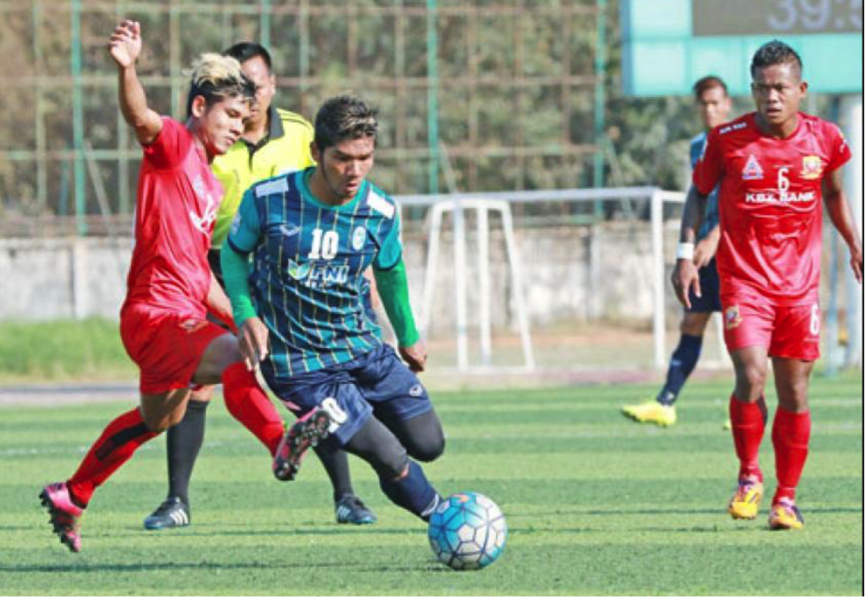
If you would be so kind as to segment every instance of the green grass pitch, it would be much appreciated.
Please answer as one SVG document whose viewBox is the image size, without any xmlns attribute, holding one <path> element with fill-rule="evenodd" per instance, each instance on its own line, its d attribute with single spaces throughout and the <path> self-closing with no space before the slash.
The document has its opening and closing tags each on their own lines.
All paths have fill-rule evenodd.
<svg viewBox="0 0 865 597">
<path fill-rule="evenodd" d="M 651 388 L 635 386 L 440 394 L 433 396 L 449 437 L 446 454 L 426 471 L 443 494 L 469 489 L 485 493 L 501 504 L 511 529 L 504 557 L 485 571 L 456 573 L 439 566 L 429 549 L 423 524 L 386 502 L 367 464 L 351 458 L 356 490 L 380 516 L 379 524 L 361 529 L 335 525 L 328 481 L 314 457 L 307 460 L 297 481 L 283 485 L 272 479 L 265 451 L 215 402 L 210 410 L 207 437 L 192 483 L 193 526 L 173 532 L 145 532 L 141 521 L 165 496 L 164 440 L 152 441 L 98 493 L 85 519 L 82 554 L 69 554 L 53 535 L 36 497 L 42 485 L 69 476 L 92 439 L 126 404 L 0 409 L 0 593 L 7 594 L 696 594 L 863 594 L 862 388 L 860 375 L 833 381 L 815 379 L 812 397 L 814 424 L 812 451 L 798 497 L 807 525 L 803 532 L 773 533 L 766 530 L 766 506 L 756 522 L 734 522 L 724 513 L 737 473 L 731 438 L 722 430 L 730 384 L 691 384 L 680 402 L 680 424 L 667 430 L 635 425 L 618 414 L 620 404 L 649 397 Z M 762 455 L 771 493 L 773 472 L 771 444 L 768 432 Z"/>
</svg>

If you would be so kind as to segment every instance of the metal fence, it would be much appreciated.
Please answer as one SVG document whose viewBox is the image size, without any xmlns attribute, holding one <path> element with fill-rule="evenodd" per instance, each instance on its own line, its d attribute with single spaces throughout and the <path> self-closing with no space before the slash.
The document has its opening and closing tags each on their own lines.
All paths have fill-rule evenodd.
<svg viewBox="0 0 865 597">
<path fill-rule="evenodd" d="M 462 191 L 557 188 L 602 184 L 595 141 L 603 121 L 603 28 L 606 0 L 351 0 L 260 0 L 253 2 L 170 0 L 146 2 L 98 0 L 1 0 L 0 5 L 0 88 L 6 117 L 0 120 L 0 216 L 2 236 L 51 233 L 102 234 L 110 218 L 131 213 L 140 152 L 117 110 L 115 70 L 103 46 L 116 21 L 126 16 L 141 21 L 146 49 L 138 67 L 153 108 L 180 119 L 188 80 L 184 70 L 200 52 L 220 50 L 239 40 L 258 40 L 271 48 L 278 85 L 276 104 L 311 118 L 322 99 L 343 90 L 360 93 L 381 109 L 382 131 L 376 181 L 392 193 L 437 193 L 442 179 L 440 148 L 446 144 L 457 187 Z M 104 201 L 99 201 L 98 186 L 105 188 Z"/>
</svg>

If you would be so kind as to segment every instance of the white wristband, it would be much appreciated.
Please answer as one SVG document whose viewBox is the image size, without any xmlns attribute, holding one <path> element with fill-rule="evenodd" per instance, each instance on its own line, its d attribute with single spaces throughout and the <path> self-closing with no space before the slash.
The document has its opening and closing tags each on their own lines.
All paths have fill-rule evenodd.
<svg viewBox="0 0 865 597">
<path fill-rule="evenodd" d="M 680 244 L 679 242 L 676 256 L 678 260 L 693 260 L 695 251 L 695 243 L 689 243 L 681 242 Z"/>
</svg>

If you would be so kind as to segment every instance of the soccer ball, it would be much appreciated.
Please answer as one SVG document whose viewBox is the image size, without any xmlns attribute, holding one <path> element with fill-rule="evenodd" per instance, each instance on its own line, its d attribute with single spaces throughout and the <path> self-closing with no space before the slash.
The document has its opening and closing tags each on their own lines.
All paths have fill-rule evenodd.
<svg viewBox="0 0 865 597">
<path fill-rule="evenodd" d="M 507 527 L 504 516 L 499 507 L 489 498 L 481 494 L 470 492 L 465 492 L 452 495 L 442 501 L 431 516 L 428 531 L 429 542 L 436 557 L 443 563 L 456 570 L 478 570 L 490 565 L 500 556 L 504 548 L 507 536 Z"/>
</svg>

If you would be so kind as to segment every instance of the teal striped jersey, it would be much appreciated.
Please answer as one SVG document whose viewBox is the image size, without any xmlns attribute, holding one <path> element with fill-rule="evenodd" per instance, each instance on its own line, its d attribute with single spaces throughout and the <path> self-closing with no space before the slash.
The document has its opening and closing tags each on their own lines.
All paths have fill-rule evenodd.
<svg viewBox="0 0 865 597">
<path fill-rule="evenodd" d="M 310 192 L 307 182 L 313 168 L 276 177 L 255 184 L 245 193 L 228 237 L 230 247 L 240 254 L 253 254 L 250 291 L 257 314 L 270 330 L 270 367 L 275 376 L 283 379 L 350 361 L 381 345 L 379 327 L 365 314 L 364 295 L 369 289 L 363 273 L 369 267 L 385 271 L 397 266 L 403 256 L 399 236 L 399 215 L 395 201 L 366 180 L 352 201 L 342 206 L 329 206 L 316 199 Z"/>
</svg>

